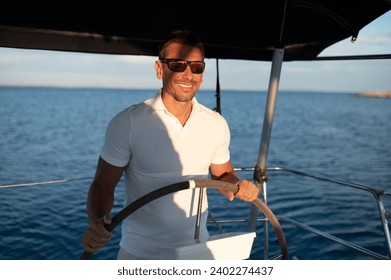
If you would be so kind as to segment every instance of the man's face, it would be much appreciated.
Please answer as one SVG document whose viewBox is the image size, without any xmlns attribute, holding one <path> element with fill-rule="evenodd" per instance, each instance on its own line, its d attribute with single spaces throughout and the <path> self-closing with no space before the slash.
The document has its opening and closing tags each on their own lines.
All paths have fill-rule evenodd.
<svg viewBox="0 0 391 280">
<path fill-rule="evenodd" d="M 203 73 L 199 74 L 193 73 L 189 65 L 185 68 L 184 72 L 177 72 L 170 70 L 167 64 L 161 61 L 157 61 L 155 64 L 155 68 L 158 79 L 162 79 L 163 85 L 163 92 L 170 94 L 177 102 L 187 102 L 191 101 L 200 87 L 202 81 Z M 171 43 L 166 47 L 162 56 L 162 59 L 178 59 L 186 61 L 203 61 L 203 57 L 201 51 L 197 48 L 190 47 L 179 43 Z"/>
</svg>

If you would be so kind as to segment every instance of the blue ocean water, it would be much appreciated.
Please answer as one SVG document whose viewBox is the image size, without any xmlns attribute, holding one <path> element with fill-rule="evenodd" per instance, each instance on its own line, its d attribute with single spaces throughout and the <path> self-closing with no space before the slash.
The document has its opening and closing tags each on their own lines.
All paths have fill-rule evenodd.
<svg viewBox="0 0 391 280">
<path fill-rule="evenodd" d="M 0 259 L 79 259 L 82 252 L 81 239 L 87 224 L 85 205 L 88 188 L 94 173 L 106 125 L 113 115 L 124 108 L 154 95 L 156 90 L 70 89 L 48 88 L 0 88 L 0 186 L 65 179 L 70 180 L 63 183 L 0 188 Z M 391 99 L 364 98 L 345 93 L 299 92 L 281 92 L 278 97 L 268 157 L 268 166 L 283 166 L 351 181 L 391 193 Z M 370 194 L 293 175 L 268 172 L 268 205 L 276 215 L 292 218 L 385 255 L 386 251 L 375 201 Z M 254 167 L 257 161 L 266 96 L 264 92 L 221 91 L 221 109 L 231 128 L 231 156 L 235 167 Z M 290 255 L 303 259 L 366 259 L 364 255 L 331 243 L 322 238 L 281 222 L 286 237 Z M 238 201 L 230 202 L 212 190 L 208 190 L 210 201 L 210 211 L 215 218 L 248 217 L 250 204 Z M 119 227 L 114 230 L 113 239 L 92 257 L 95 259 L 115 259 L 118 248 Z M 263 259 L 263 229 L 260 224 L 251 259 Z M 215 108 L 215 93 L 211 91 L 200 91 L 197 95 L 198 100 L 210 108 Z M 117 213 L 123 207 L 123 190 L 121 182 L 116 191 L 116 198 L 113 213 Z M 279 248 L 272 230 L 270 230 L 270 254 L 278 252 Z M 225 231 L 246 231 L 246 222 L 235 226 L 223 225 Z M 240 172 L 241 177 L 252 179 L 252 172 Z M 210 224 L 211 234 L 218 232 L 215 224 Z"/>
</svg>

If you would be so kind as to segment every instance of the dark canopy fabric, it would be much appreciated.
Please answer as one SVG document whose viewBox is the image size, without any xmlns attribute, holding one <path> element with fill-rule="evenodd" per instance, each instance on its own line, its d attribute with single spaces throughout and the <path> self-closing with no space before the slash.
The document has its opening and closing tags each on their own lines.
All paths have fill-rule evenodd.
<svg viewBox="0 0 391 280">
<path fill-rule="evenodd" d="M 157 56 L 157 43 L 171 31 L 177 29 L 190 29 L 197 33 L 205 43 L 207 58 L 254 60 L 271 61 L 274 46 L 283 46 L 285 50 L 284 60 L 312 60 L 325 48 L 337 42 L 350 37 L 355 40 L 362 28 L 391 9 L 391 0 L 242 0 L 231 3 L 208 1 L 195 1 L 190 4 L 183 2 L 161 1 L 155 2 L 139 1 L 139 5 L 129 1 L 106 1 L 102 3 L 97 1 L 87 4 L 81 1 L 53 1 L 49 2 L 4 0 L 0 4 L 0 46 L 22 48 L 117 54 L 146 55 Z"/>
</svg>

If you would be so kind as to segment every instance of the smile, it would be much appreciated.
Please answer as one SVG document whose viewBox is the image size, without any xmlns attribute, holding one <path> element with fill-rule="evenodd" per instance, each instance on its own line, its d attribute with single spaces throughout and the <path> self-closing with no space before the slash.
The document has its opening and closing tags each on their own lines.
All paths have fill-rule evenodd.
<svg viewBox="0 0 391 280">
<path fill-rule="evenodd" d="M 177 85 L 181 87 L 189 88 L 193 86 L 192 84 L 184 84 L 181 83 Z"/>
</svg>

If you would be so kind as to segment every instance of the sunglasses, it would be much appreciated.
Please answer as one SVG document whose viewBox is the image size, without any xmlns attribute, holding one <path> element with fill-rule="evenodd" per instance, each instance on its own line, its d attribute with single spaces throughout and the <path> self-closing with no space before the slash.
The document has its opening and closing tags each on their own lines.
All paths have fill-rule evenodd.
<svg viewBox="0 0 391 280">
<path fill-rule="evenodd" d="M 166 63 L 169 69 L 174 72 L 183 72 L 185 71 L 187 66 L 190 66 L 191 72 L 194 74 L 202 74 L 205 68 L 205 63 L 202 61 L 189 61 L 177 59 L 160 59 L 161 63 Z"/>
</svg>

